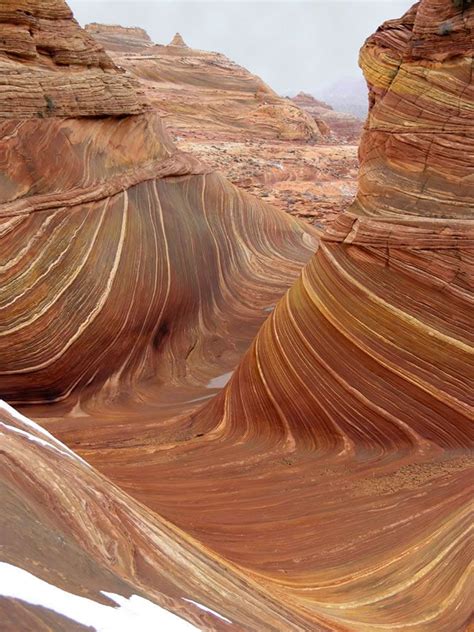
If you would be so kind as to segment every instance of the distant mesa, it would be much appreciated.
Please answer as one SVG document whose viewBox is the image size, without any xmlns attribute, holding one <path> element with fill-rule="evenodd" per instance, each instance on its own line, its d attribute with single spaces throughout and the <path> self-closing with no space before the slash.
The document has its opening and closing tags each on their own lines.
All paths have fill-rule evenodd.
<svg viewBox="0 0 474 632">
<path fill-rule="evenodd" d="M 329 104 L 321 100 L 316 99 L 313 95 L 303 91 L 300 91 L 296 96 L 292 98 L 293 101 L 298 103 L 301 105 L 317 107 L 328 110 L 334 110 L 334 108 Z"/>
<path fill-rule="evenodd" d="M 349 76 L 343 77 L 332 85 L 318 92 L 318 96 L 323 100 L 330 104 L 338 111 L 345 112 L 361 119 L 365 119 L 368 111 L 367 86 L 366 82 L 363 76 Z"/>
<path fill-rule="evenodd" d="M 148 44 L 152 44 L 152 41 L 146 30 L 140 27 L 126 27 L 119 25 L 114 25 L 95 23 L 91 23 L 86 26 L 87 31 L 92 34 L 97 33 L 104 34 L 108 32 L 114 35 L 129 38 L 134 38 Z"/>
<path fill-rule="evenodd" d="M 355 140 L 359 138 L 362 131 L 363 123 L 362 119 L 346 111 L 336 111 L 333 106 L 305 92 L 299 92 L 296 96 L 291 99 L 294 103 L 307 112 L 314 118 L 323 134 L 332 133 L 339 137 L 349 140 Z M 326 129 L 325 133 L 323 125 Z"/>
<path fill-rule="evenodd" d="M 180 47 L 189 48 L 188 47 L 183 38 L 179 32 L 177 32 L 171 41 L 169 45 L 172 46 L 176 46 Z"/>
</svg>

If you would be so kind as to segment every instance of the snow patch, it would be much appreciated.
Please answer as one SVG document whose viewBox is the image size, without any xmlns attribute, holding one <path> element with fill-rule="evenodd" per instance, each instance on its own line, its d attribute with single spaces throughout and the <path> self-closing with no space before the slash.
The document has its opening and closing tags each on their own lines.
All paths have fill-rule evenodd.
<svg viewBox="0 0 474 632">
<path fill-rule="evenodd" d="M 116 603 L 116 607 L 104 605 L 87 598 L 70 593 L 39 578 L 25 570 L 4 562 L 0 562 L 0 595 L 21 600 L 30 604 L 44 607 L 83 625 L 94 627 L 97 632 L 129 632 L 133 630 L 144 632 L 156 632 L 161 629 L 170 632 L 189 632 L 198 628 L 176 615 L 146 599 L 134 594 L 128 598 L 117 594 L 101 591 L 106 596 Z"/>
</svg>

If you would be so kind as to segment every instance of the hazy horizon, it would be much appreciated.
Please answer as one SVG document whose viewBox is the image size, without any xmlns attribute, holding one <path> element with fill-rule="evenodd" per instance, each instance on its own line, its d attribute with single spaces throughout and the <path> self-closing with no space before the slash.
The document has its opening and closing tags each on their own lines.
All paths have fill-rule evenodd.
<svg viewBox="0 0 474 632">
<path fill-rule="evenodd" d="M 336 85 L 355 81 L 362 76 L 357 62 L 359 50 L 365 39 L 385 20 L 401 16 L 414 2 L 379 0 L 375 1 L 359 0 L 349 2 L 341 0 L 321 1 L 287 0 L 281 3 L 270 0 L 247 1 L 225 0 L 211 2 L 198 0 L 153 0 L 132 2 L 128 0 L 70 0 L 69 4 L 81 25 L 93 22 L 143 27 L 156 43 L 168 44 L 176 32 L 180 32 L 189 46 L 205 50 L 218 51 L 259 76 L 281 95 L 293 95 L 302 90 L 323 97 Z"/>
</svg>

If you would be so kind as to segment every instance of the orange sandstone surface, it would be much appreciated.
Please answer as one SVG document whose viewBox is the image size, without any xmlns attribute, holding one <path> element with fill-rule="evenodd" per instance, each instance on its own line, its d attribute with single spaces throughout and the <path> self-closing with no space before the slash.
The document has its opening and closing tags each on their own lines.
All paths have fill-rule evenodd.
<svg viewBox="0 0 474 632">
<path fill-rule="evenodd" d="M 56 47 L 23 57 L 22 18 L 29 20 L 35 41 L 68 23 L 79 49 L 90 42 L 61 1 L 28 0 L 0 13 L 0 42 L 19 40 L 0 55 L 19 85 L 39 72 L 49 92 L 51 72 L 68 88 L 70 100 L 40 116 L 27 109 L 28 92 L 19 89 L 16 118 L 10 95 L 0 103 L 0 393 L 7 403 L 0 403 L 1 575 L 0 619 L 5 630 L 84 630 L 92 625 L 83 608 L 75 616 L 41 603 L 27 588 L 40 579 L 115 615 L 117 628 L 126 602 L 143 605 L 154 622 L 174 613 L 186 628 L 218 631 L 465 632 L 472 621 L 471 529 L 473 420 L 473 169 L 472 6 L 444 0 L 422 0 L 400 19 L 385 23 L 363 46 L 360 60 L 370 88 L 371 108 L 360 146 L 361 165 L 357 200 L 322 233 L 244 192 L 172 142 L 153 107 L 98 46 L 99 66 L 55 66 Z M 104 93 L 113 112 L 80 116 L 73 95 L 82 92 L 84 72 L 110 88 L 82 95 L 89 111 L 104 106 Z M 29 577 L 19 588 L 10 578 Z"/>
</svg>

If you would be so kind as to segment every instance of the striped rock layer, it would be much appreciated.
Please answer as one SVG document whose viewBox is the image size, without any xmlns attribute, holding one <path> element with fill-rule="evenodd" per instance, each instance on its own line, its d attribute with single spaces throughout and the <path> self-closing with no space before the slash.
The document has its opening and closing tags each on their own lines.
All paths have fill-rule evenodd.
<svg viewBox="0 0 474 632">
<path fill-rule="evenodd" d="M 108 51 L 114 51 L 114 50 L 140 53 L 147 47 L 153 46 L 153 43 L 147 32 L 143 29 L 138 27 L 124 27 L 117 25 L 93 23 L 87 25 L 86 31 Z"/>
<path fill-rule="evenodd" d="M 186 155 L 174 150 L 153 113 L 115 119 L 4 120 L 2 172 L 7 172 L 8 195 L 1 201 L 0 392 L 41 424 L 37 426 L 5 404 L 0 410 L 7 561 L 70 591 L 103 602 L 102 591 L 140 595 L 208 630 L 297 630 L 459 632 L 469 629 L 471 619 L 469 534 L 472 491 L 472 307 L 470 173 L 466 166 L 472 122 L 466 115 L 442 146 L 448 165 L 436 153 L 443 111 L 435 89 L 424 91 L 417 81 L 434 70 L 439 93 L 456 94 L 468 110 L 470 84 L 460 85 L 473 51 L 468 47 L 474 9 L 453 5 L 450 0 L 423 0 L 398 21 L 387 23 L 367 42 L 360 57 L 374 99 L 361 147 L 360 189 L 356 203 L 316 245 L 309 230 L 242 193 Z M 11 598 L 0 602 L 12 630 L 28 619 L 35 628 L 69 629 L 60 616 Z M 417 104 L 416 133 L 402 125 L 378 128 L 392 114 L 395 99 L 399 114 Z M 25 133 L 44 142 L 43 160 L 31 163 L 41 178 L 29 178 Z M 397 81 L 383 78 L 398 61 L 404 88 L 396 97 Z M 53 170 L 54 147 L 61 137 L 67 147 Z M 311 251 L 316 251 L 289 292 L 283 293 Z M 394 152 L 400 143 L 417 147 L 417 151 Z M 19 170 L 5 168 L 14 158 Z"/>
<path fill-rule="evenodd" d="M 1 37 L 0 42 L 0 119 L 43 118 L 54 116 L 72 116 L 76 117 L 106 115 L 136 114 L 144 110 L 143 100 L 137 97 L 133 81 L 120 72 L 99 44 L 77 24 L 65 0 L 4 0 L 0 6 Z"/>
</svg>

